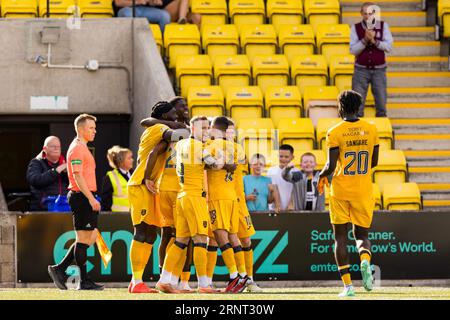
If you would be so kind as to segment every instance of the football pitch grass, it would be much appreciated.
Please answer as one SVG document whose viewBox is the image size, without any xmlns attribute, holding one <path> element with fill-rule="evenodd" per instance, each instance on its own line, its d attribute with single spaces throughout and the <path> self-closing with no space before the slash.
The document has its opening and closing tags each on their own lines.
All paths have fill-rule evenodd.
<svg viewBox="0 0 450 320">
<path fill-rule="evenodd" d="M 75 291 L 73 290 L 61 291 L 57 289 L 39 289 L 35 288 L 17 289 L 0 289 L 0 300 L 332 300 L 339 299 L 362 300 L 404 300 L 415 299 L 450 300 L 450 288 L 432 287 L 382 287 L 376 288 L 371 292 L 366 292 L 362 287 L 356 287 L 356 296 L 348 298 L 340 298 L 337 296 L 342 287 L 301 287 L 299 288 L 269 288 L 260 293 L 224 294 L 164 294 L 160 293 L 154 294 L 129 294 L 126 289 L 122 288 L 118 289 L 112 289 L 108 288 L 103 291 Z"/>
</svg>

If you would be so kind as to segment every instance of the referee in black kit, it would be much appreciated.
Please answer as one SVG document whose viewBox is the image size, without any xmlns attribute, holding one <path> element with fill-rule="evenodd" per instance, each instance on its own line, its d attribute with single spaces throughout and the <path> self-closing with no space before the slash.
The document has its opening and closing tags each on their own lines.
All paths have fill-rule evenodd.
<svg viewBox="0 0 450 320">
<path fill-rule="evenodd" d="M 68 250 L 67 254 L 59 264 L 47 267 L 50 276 L 57 287 L 62 290 L 67 290 L 66 282 L 68 278 L 65 271 L 72 264 L 74 260 L 80 271 L 80 280 L 77 290 L 103 290 L 104 287 L 93 282 L 87 275 L 86 265 L 88 248 L 96 242 L 98 232 L 97 228 L 98 222 L 98 214 L 100 210 L 100 203 L 96 200 L 95 195 L 97 189 L 95 171 L 95 160 L 92 154 L 87 147 L 87 143 L 94 141 L 96 130 L 96 117 L 86 114 L 81 114 L 75 119 L 74 123 L 77 136 L 70 145 L 67 154 L 69 185 L 68 201 L 72 210 L 74 226 L 76 233 L 76 240 Z"/>
</svg>

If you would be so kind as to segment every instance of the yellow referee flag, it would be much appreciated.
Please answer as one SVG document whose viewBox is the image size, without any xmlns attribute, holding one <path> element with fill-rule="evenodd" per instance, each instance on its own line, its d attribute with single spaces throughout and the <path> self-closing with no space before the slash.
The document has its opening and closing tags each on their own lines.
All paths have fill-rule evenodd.
<svg viewBox="0 0 450 320">
<path fill-rule="evenodd" d="M 105 242 L 99 230 L 98 229 L 98 233 L 96 241 L 97 247 L 100 254 L 105 268 L 107 268 L 107 267 L 109 263 L 112 258 L 112 253 Z"/>
</svg>

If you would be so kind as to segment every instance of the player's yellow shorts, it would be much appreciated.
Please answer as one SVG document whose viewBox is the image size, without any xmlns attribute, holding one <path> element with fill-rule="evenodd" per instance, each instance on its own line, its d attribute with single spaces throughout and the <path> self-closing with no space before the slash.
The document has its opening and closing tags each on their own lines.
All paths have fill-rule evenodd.
<svg viewBox="0 0 450 320">
<path fill-rule="evenodd" d="M 243 202 L 240 198 L 238 202 L 239 204 L 239 218 L 238 237 L 241 239 L 250 237 L 255 234 L 255 230 L 252 222 L 251 217 L 246 204 L 245 199 Z"/>
<path fill-rule="evenodd" d="M 185 196 L 178 198 L 176 204 L 176 237 L 186 238 L 187 237 L 192 237 L 198 235 L 202 235 L 207 236 L 210 223 L 206 200 L 204 197 L 200 197 L 185 195 Z"/>
<path fill-rule="evenodd" d="M 160 191 L 160 208 L 161 214 L 163 218 L 163 223 L 162 227 L 175 227 L 176 205 L 177 196 L 178 192 L 174 191 Z"/>
<path fill-rule="evenodd" d="M 351 223 L 365 228 L 369 228 L 372 222 L 374 205 L 374 200 L 370 199 L 362 201 L 357 201 L 341 200 L 331 196 L 329 209 L 330 213 L 330 219 L 332 224 L 340 224 Z"/>
<path fill-rule="evenodd" d="M 210 200 L 208 204 L 209 213 L 210 217 L 212 231 L 221 230 L 226 230 L 229 234 L 234 234 L 238 233 L 239 225 L 239 203 L 235 200 Z"/>
<path fill-rule="evenodd" d="M 137 225 L 143 222 L 149 225 L 154 225 L 158 227 L 162 227 L 163 219 L 160 212 L 159 203 L 159 195 L 150 193 L 145 185 L 131 185 L 127 187 L 128 191 L 128 194 L 130 206 L 130 209 L 133 226 Z"/>
</svg>

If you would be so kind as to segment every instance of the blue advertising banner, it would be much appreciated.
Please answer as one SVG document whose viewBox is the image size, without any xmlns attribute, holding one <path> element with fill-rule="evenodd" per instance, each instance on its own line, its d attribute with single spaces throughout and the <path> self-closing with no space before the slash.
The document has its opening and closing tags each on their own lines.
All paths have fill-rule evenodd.
<svg viewBox="0 0 450 320">
<path fill-rule="evenodd" d="M 334 280 L 338 279 L 333 253 L 334 242 L 328 216 L 324 213 L 306 213 L 302 212 L 271 216 L 267 214 L 254 214 L 252 218 L 257 232 L 252 239 L 254 251 L 254 275 L 256 280 Z M 384 212 L 375 214 L 373 225 L 369 235 L 372 242 L 373 263 L 379 278 L 384 279 L 450 279 L 450 269 L 448 265 L 450 258 L 450 212 Z M 50 282 L 47 272 L 47 266 L 60 261 L 75 238 L 75 234 L 72 228 L 72 215 L 64 213 L 47 213 L 43 214 L 28 214 L 18 217 L 17 233 L 18 282 Z M 130 280 L 131 272 L 129 253 L 133 232 L 129 214 L 101 214 L 99 220 L 99 228 L 105 241 L 114 253 L 110 265 L 106 269 L 101 262 L 100 256 L 95 246 L 88 250 L 88 270 L 93 279 L 104 282 L 126 282 Z M 159 277 L 159 264 L 157 251 L 160 242 L 157 238 L 143 279 L 156 281 Z M 348 245 L 354 278 L 359 279 L 359 260 L 351 229 L 348 231 Z M 226 280 L 227 270 L 220 256 L 215 271 L 214 281 Z M 76 267 L 71 267 L 70 273 L 77 272 Z M 192 266 L 191 273 L 196 272 Z"/>
</svg>

